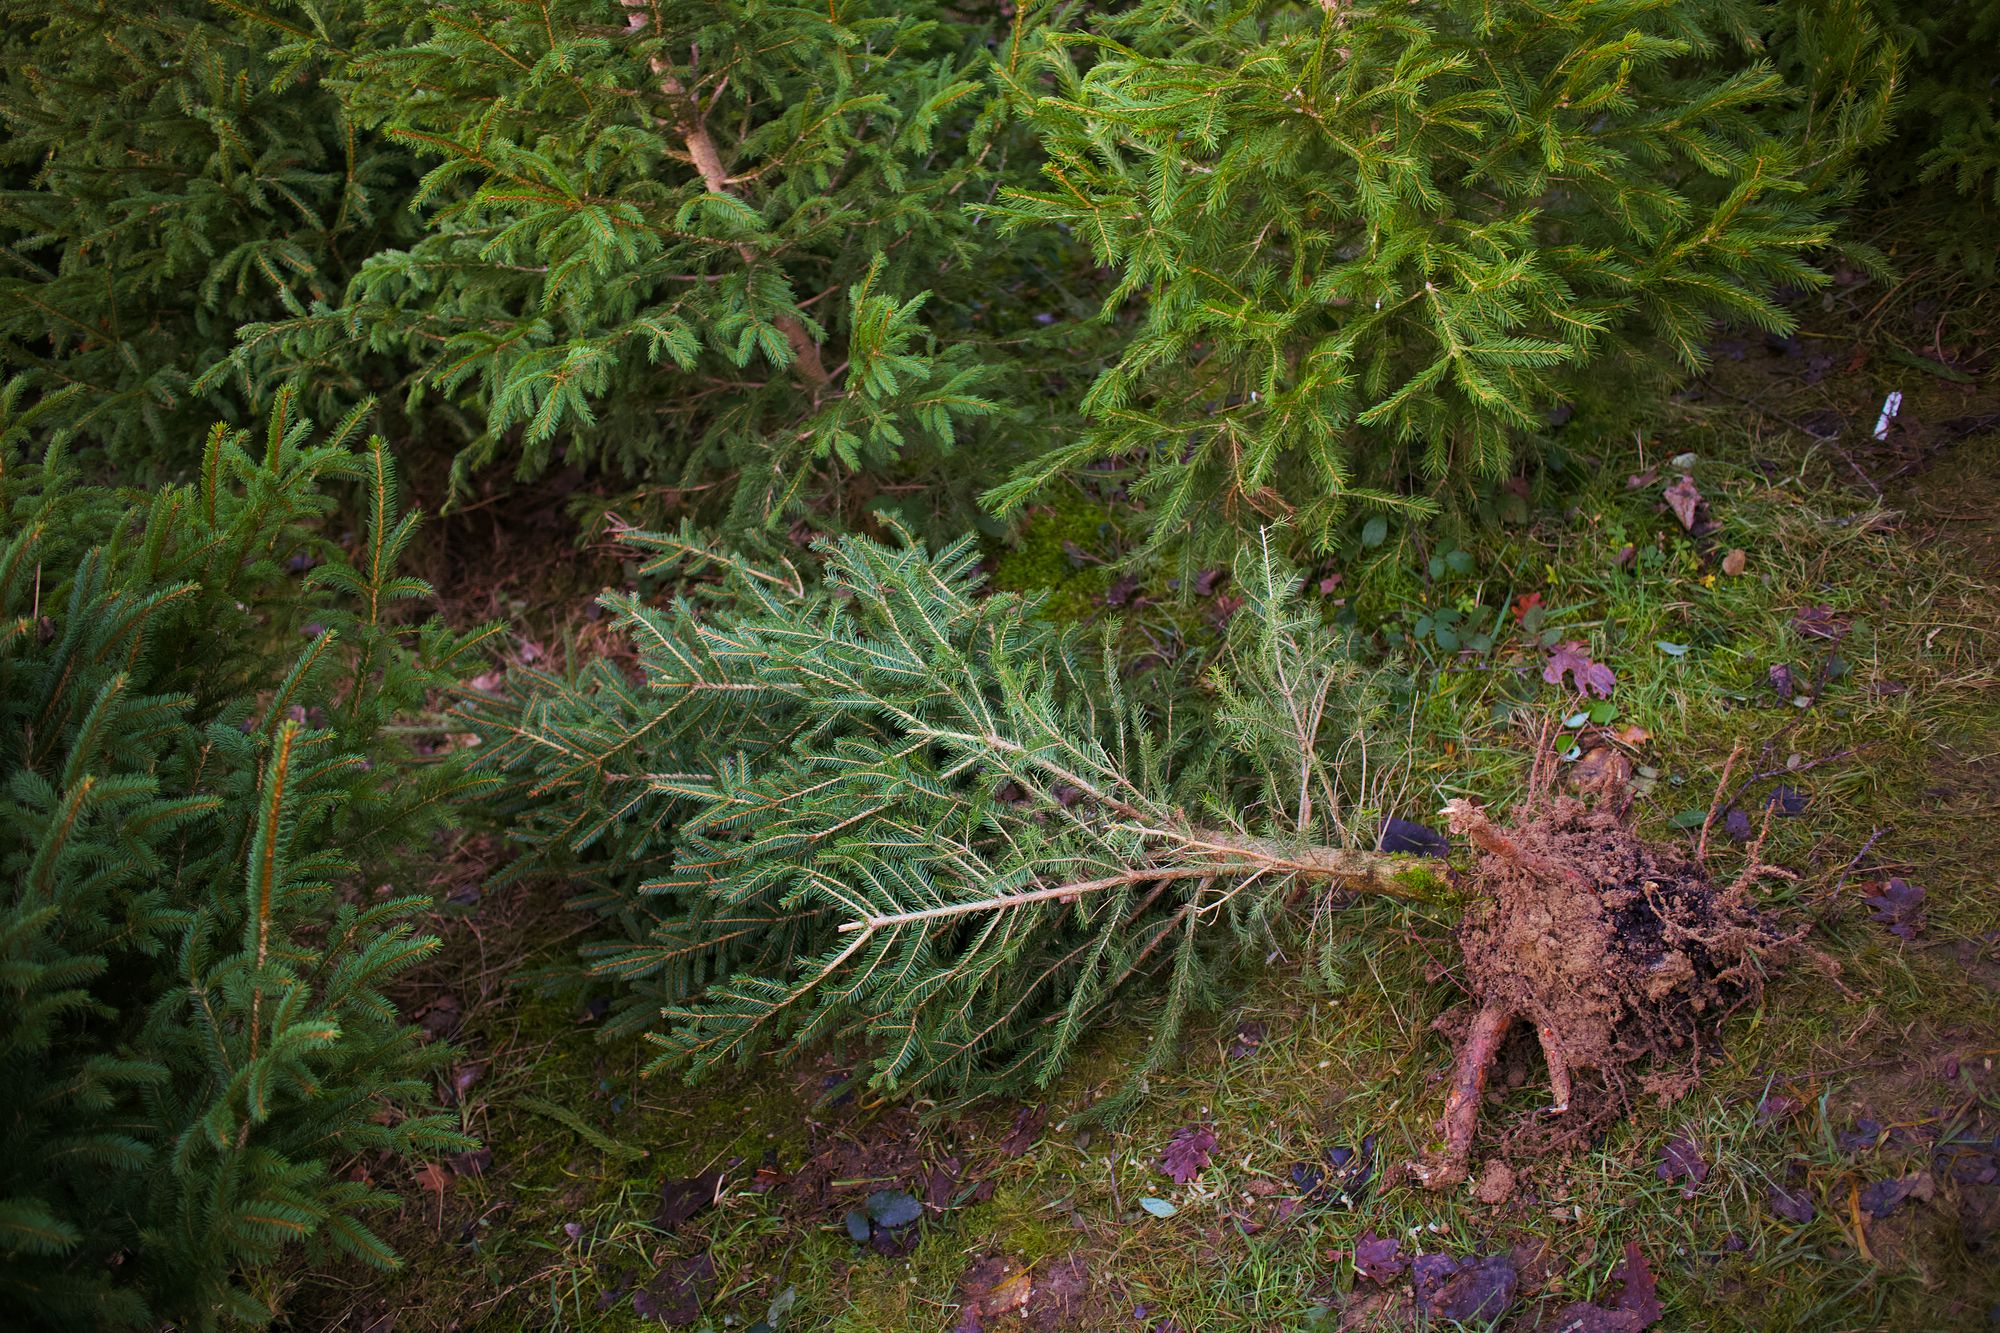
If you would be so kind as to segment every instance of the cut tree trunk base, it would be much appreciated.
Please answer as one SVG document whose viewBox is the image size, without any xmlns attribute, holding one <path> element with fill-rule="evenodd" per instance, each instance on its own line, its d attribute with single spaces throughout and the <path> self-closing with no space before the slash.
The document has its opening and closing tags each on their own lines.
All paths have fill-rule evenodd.
<svg viewBox="0 0 2000 1333">
<path fill-rule="evenodd" d="M 1691 1087 L 1720 1018 L 1760 995 L 1764 962 L 1796 942 L 1750 904 L 1749 889 L 1758 879 L 1786 874 L 1761 862 L 1754 845 L 1747 869 L 1726 887 L 1714 886 L 1700 861 L 1673 847 L 1645 843 L 1631 829 L 1629 796 L 1616 786 L 1600 789 L 1592 801 L 1550 794 L 1549 766 L 1544 764 L 1512 829 L 1496 825 L 1480 809 L 1458 800 L 1446 808 L 1453 831 L 1469 837 L 1477 849 L 1470 909 L 1459 933 L 1467 984 L 1478 1007 L 1460 1043 L 1446 1101 L 1442 1149 L 1411 1168 L 1428 1187 L 1444 1189 L 1467 1178 L 1488 1078 L 1505 1038 L 1518 1020 L 1532 1024 L 1545 1060 L 1553 1099 L 1542 1115 L 1561 1116 L 1573 1132 L 1550 1140 L 1576 1142 L 1628 1105 L 1635 1090 L 1672 1098 Z"/>
</svg>

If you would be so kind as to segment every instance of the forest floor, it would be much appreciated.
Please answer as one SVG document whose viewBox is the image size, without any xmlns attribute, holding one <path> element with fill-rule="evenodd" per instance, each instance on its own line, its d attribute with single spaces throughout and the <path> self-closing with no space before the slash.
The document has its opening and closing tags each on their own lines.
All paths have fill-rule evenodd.
<svg viewBox="0 0 2000 1333">
<path fill-rule="evenodd" d="M 1523 1040 L 1504 1052 L 1468 1186 L 1430 1194 L 1402 1168 L 1434 1141 L 1452 1049 L 1437 1023 L 1462 1005 L 1449 921 L 1396 905 L 1355 905 L 1308 957 L 1278 957 L 1249 975 L 1124 1121 L 1092 1123 L 1088 1108 L 1120 1085 L 1135 1034 L 1110 1031 L 1041 1099 L 953 1108 L 870 1100 L 837 1052 L 688 1089 L 669 1075 L 641 1078 L 647 1048 L 596 1041 L 594 1007 L 509 983 L 523 967 L 567 959 L 592 922 L 563 908 L 563 886 L 487 891 L 498 840 L 469 834 L 435 865 L 441 954 L 406 995 L 413 1021 L 457 1049 L 441 1094 L 486 1146 L 449 1162 L 352 1164 L 404 1199 L 378 1226 L 406 1260 L 396 1274 L 304 1265 L 268 1276 L 293 1329 L 1146 1330 L 1429 1328 L 1463 1314 L 1510 1329 L 1967 1329 L 2000 1320 L 2000 698 L 2000 384 L 1992 351 L 2000 315 L 1914 284 L 1890 294 L 1857 283 L 1814 305 L 1799 338 L 1722 338 L 1712 374 L 1644 414 L 1615 448 L 1555 436 L 1572 457 L 1557 485 L 1483 536 L 1478 563 L 1446 562 L 1368 614 L 1404 629 L 1401 657 L 1426 683 L 1408 737 L 1399 816 L 1429 824 L 1452 796 L 1504 806 L 1522 791 L 1536 723 L 1563 706 L 1541 675 L 1553 629 L 1616 673 L 1606 706 L 1567 718 L 1572 769 L 1630 771 L 1648 836 L 1696 841 L 1714 800 L 1709 857 L 1719 879 L 1743 863 L 1743 833 L 1772 813 L 1766 857 L 1796 873 L 1764 898 L 1810 945 L 1721 1027 L 1722 1045 L 1691 1092 L 1667 1104 L 1645 1101 L 1589 1145 L 1537 1156 L 1536 1109 L 1548 1100 L 1539 1058 Z M 457 519 L 468 615 L 520 609 L 518 599 L 475 516 Z M 1689 527 L 1666 499 L 1686 471 L 1701 495 Z M 1872 430 L 1889 391 L 1905 395 L 1884 440 Z M 594 622 L 578 620 L 569 651 L 596 646 Z"/>
</svg>

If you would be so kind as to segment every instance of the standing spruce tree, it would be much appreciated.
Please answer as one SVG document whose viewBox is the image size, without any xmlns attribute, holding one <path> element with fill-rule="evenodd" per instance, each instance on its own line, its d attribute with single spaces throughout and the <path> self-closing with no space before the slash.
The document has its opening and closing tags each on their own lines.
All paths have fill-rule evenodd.
<svg viewBox="0 0 2000 1333">
<path fill-rule="evenodd" d="M 397 512 L 391 463 L 379 440 L 353 450 L 354 419 L 322 444 L 280 404 L 262 441 L 218 426 L 206 439 L 198 481 L 138 498 L 80 484 L 59 447 L 37 464 L 0 452 L 0 504 L 12 536 L 0 553 L 0 1099 L 0 1324 L 35 1329 L 204 1328 L 270 1316 L 253 1271 L 302 1240 L 387 1265 L 394 1257 L 359 1217 L 387 1196 L 339 1173 L 357 1153 L 426 1154 L 469 1144 L 442 1116 L 417 1113 L 434 1060 L 382 993 L 387 982 L 437 946 L 417 928 L 427 898 L 351 892 L 359 866 L 430 828 L 483 785 L 452 760 L 414 766 L 387 724 L 454 680 L 478 641 L 392 614 L 426 587 L 394 569 L 416 519 Z M 365 533 L 350 559 L 320 536 L 334 481 L 359 482 L 368 510 Z"/>
<path fill-rule="evenodd" d="M 1139 329 L 1083 400 L 1090 428 L 1023 465 L 988 501 L 1010 513 L 1059 477 L 1087 468 L 1127 480 L 1157 546 L 1226 547 L 1254 526 L 1283 520 L 1308 547 L 1335 544 L 1354 505 L 1411 505 L 1504 473 L 1519 442 L 1576 379 L 1606 358 L 1664 351 L 1688 369 L 1702 364 L 1704 336 L 1718 317 L 1781 330 L 1791 321 L 1770 297 L 1775 286 L 1821 283 L 1805 254 L 1825 240 L 1783 81 L 1724 40 L 1747 30 L 1752 6 L 1697 0 L 1322 0 L 1318 5 L 1276 0 L 1145 0 L 1089 19 L 1081 31 L 1048 31 L 1006 79 L 1048 153 L 1043 189 L 1006 191 L 1001 206 L 1018 231 L 1055 223 L 1073 229 L 1120 278 L 1104 309 L 1142 302 Z"/>
<path fill-rule="evenodd" d="M 404 228 L 400 200 L 414 184 L 403 150 L 356 131 L 320 78 L 316 51 L 348 41 L 360 15 L 359 0 L 249 8 L 197 0 L 18 0 L 0 31 L 0 376 L 11 377 L 36 434 L 107 445 L 129 467 L 192 465 L 189 447 L 209 421 L 243 412 L 225 395 L 191 390 L 191 380 L 234 348 L 237 327 L 336 297 L 361 258 L 396 241 Z"/>
<path fill-rule="evenodd" d="M 1154 714 L 1127 696 L 1110 653 L 1041 614 L 1041 597 L 984 593 L 969 540 L 936 553 L 852 537 L 822 546 L 823 579 L 716 556 L 682 538 L 635 535 L 659 568 L 722 569 L 704 597 L 659 611 L 623 594 L 603 599 L 639 651 L 640 684 L 600 661 L 573 678 L 530 676 L 521 704 L 497 703 L 478 712 L 485 760 L 507 776 L 506 821 L 535 854 L 525 867 L 581 875 L 596 887 L 581 903 L 618 922 L 620 937 L 587 950 L 590 972 L 627 983 L 609 1032 L 639 1031 L 665 1013 L 664 1058 L 693 1071 L 834 1036 L 866 1039 L 874 1087 L 1003 1087 L 1050 1080 L 1089 1024 L 1133 1004 L 1136 981 L 1168 977 L 1145 1067 L 1172 1053 L 1181 1022 L 1229 960 L 1297 937 L 1330 886 L 1415 898 L 1439 897 L 1441 885 L 1419 861 L 1357 849 L 1374 816 L 1354 803 L 1367 775 L 1363 738 L 1384 700 L 1298 595 L 1298 578 L 1260 544 L 1235 571 L 1247 598 L 1202 703 Z"/>
<path fill-rule="evenodd" d="M 1060 237 L 1031 240 L 1001 256 L 973 209 L 1022 168 L 1030 145 L 1007 125 L 983 81 L 986 43 L 1012 39 L 1006 27 L 940 3 L 869 0 L 628 0 L 620 7 L 566 0 L 528 9 L 484 0 L 377 0 L 370 13 L 404 37 L 345 63 L 342 83 L 355 119 L 407 145 L 432 164 L 418 197 L 425 233 L 411 246 L 374 255 L 335 305 L 247 329 L 236 367 L 253 377 L 331 384 L 364 346 L 406 361 L 412 410 L 436 399 L 471 434 L 458 473 L 498 458 L 525 478 L 567 459 L 646 485 L 638 513 L 690 506 L 743 530 L 831 496 L 847 522 L 886 490 L 916 517 L 977 485 L 957 459 L 967 425 L 995 412 L 995 392 L 1038 403 L 1051 395 L 1013 393 L 1025 349 L 1049 337 L 1032 318 L 1054 283 Z"/>
</svg>

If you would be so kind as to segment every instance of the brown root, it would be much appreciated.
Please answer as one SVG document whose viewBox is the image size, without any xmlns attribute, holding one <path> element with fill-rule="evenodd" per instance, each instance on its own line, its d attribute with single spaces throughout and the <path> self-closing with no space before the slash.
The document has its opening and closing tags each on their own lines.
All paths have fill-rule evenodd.
<svg viewBox="0 0 2000 1333">
<path fill-rule="evenodd" d="M 1749 903 L 1749 888 L 1761 877 L 1780 873 L 1757 858 L 1730 885 L 1715 886 L 1700 861 L 1675 847 L 1645 843 L 1630 828 L 1630 801 L 1623 791 L 1601 790 L 1594 802 L 1550 794 L 1551 782 L 1539 782 L 1511 828 L 1499 827 L 1480 809 L 1458 800 L 1446 808 L 1452 829 L 1473 842 L 1475 904 L 1459 931 L 1467 986 L 1479 1008 L 1462 1042 L 1447 1097 L 1442 1151 L 1414 1170 L 1429 1187 L 1442 1188 L 1467 1178 L 1487 1078 L 1503 1039 L 1517 1018 L 1531 1022 L 1548 1070 L 1551 1099 L 1543 1117 L 1562 1116 L 1560 1129 L 1535 1132 L 1549 1146 L 1576 1142 L 1625 1108 L 1632 1085 L 1669 1097 L 1690 1086 L 1721 1018 L 1760 994 L 1763 961 L 1794 943 Z"/>
</svg>

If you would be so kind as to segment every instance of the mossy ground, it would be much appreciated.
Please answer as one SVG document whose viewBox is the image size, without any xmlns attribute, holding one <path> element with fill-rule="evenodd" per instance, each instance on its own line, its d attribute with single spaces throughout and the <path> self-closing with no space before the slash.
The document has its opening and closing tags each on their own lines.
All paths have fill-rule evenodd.
<svg viewBox="0 0 2000 1333">
<path fill-rule="evenodd" d="M 1629 758 L 1657 775 L 1639 810 L 1650 837 L 1695 837 L 1686 812 L 1706 810 L 1731 751 L 1744 747 L 1727 788 L 1753 816 L 1780 785 L 1805 800 L 1796 816 L 1773 819 L 1767 857 L 1799 873 L 1765 900 L 1803 925 L 1825 962 L 1798 962 L 1724 1027 L 1724 1054 L 1683 1101 L 1645 1106 L 1585 1152 L 1518 1163 L 1515 1187 L 1498 1205 L 1395 1183 L 1392 1168 L 1431 1147 L 1451 1050 L 1432 1023 L 1460 1002 L 1445 914 L 1375 903 L 1352 908 L 1315 956 L 1273 958 L 1199 1031 L 1126 1121 L 1095 1125 L 1083 1113 L 1124 1079 L 1133 1033 L 1109 1031 L 1024 1121 L 1022 1105 L 893 1107 L 840 1093 L 838 1052 L 808 1067 L 753 1070 L 696 1090 L 639 1074 L 644 1048 L 597 1044 L 586 1012 L 503 984 L 512 969 L 563 954 L 585 923 L 530 895 L 441 910 L 449 948 L 425 987 L 457 997 L 463 1068 L 480 1065 L 459 1106 L 494 1158 L 427 1191 L 400 1165 L 379 1166 L 407 1202 L 382 1228 L 407 1260 L 398 1274 L 302 1268 L 280 1275 L 293 1328 L 638 1328 L 631 1287 L 698 1253 L 714 1262 L 698 1320 L 745 1330 L 790 1288 L 789 1329 L 951 1328 L 968 1269 L 995 1254 L 1038 1276 L 1083 1271 L 1085 1286 L 993 1327 L 1244 1329 L 1415 1327 L 1408 1296 L 1358 1283 L 1350 1254 L 1362 1230 L 1402 1237 L 1405 1251 L 1513 1248 L 1530 1276 L 1514 1327 L 1601 1288 L 1628 1241 L 1650 1258 L 1671 1328 L 1951 1329 L 1977 1326 L 2000 1298 L 1995 1200 L 1933 1168 L 1936 1141 L 1992 1139 L 2000 1125 L 2000 819 L 2000 698 L 1993 689 L 2000 616 L 2000 434 L 1946 426 L 1994 409 L 1993 381 L 1966 386 L 1882 354 L 1896 331 L 1843 322 L 1838 305 L 1802 345 L 1834 355 L 1839 369 L 1812 381 L 1790 349 L 1723 358 L 1707 392 L 1625 415 L 1615 444 L 1586 409 L 1563 436 L 1579 467 L 1547 488 L 1544 514 L 1480 532 L 1477 563 L 1431 564 L 1432 549 L 1403 550 L 1401 582 L 1371 584 L 1419 689 L 1399 813 L 1423 821 L 1455 795 L 1502 805 L 1521 790 L 1535 723 L 1577 707 L 1539 679 L 1547 627 L 1616 671 L 1615 710 L 1568 729 L 1642 727 Z M 891 1258 L 854 1245 L 841 1217 L 874 1188 L 923 1189 L 924 1173 L 954 1156 L 963 1205 L 925 1223 L 913 1251 Z M 1359 1199 L 1301 1204 L 1293 1168 L 1373 1140 L 1375 1177 Z M 1889 388 L 1903 389 L 1909 432 L 1877 447 L 1862 429 L 1830 443 L 1795 427 L 1817 411 L 1868 420 Z M 1863 891 L 1893 873 L 1927 889 L 1923 929 L 1906 941 L 1870 918 Z M 663 1180 L 724 1170 L 717 1206 L 670 1232 L 654 1225 Z M 1198 1121 L 1218 1135 L 1212 1165 L 1178 1187 L 1156 1165 L 1170 1133 Z M 1718 531 L 1692 540 L 1659 501 L 1685 453 Z M 1492 1153 L 1544 1096 L 1530 1061 L 1486 1112 Z M 829 1181 L 823 1203 L 787 1191 L 814 1152 L 894 1169 Z M 1877 1221 L 1860 1204 L 1870 1182 L 1930 1170 L 1930 1194 Z M 1695 1143 L 1709 1171 L 1699 1183 L 1661 1178 L 1662 1146 L 1675 1135 Z M 1492 641 L 1447 647 L 1417 620 L 1446 604 Z M 1802 1224 L 1772 1213 L 1771 1185 L 1804 1191 L 1814 1215 Z M 1081 613 L 1094 595 L 1067 565 L 1049 578 Z M 522 1104 L 525 1096 L 569 1108 L 601 1141 Z M 1836 644 L 1799 612 L 1818 606 L 1845 628 Z M 1743 850 L 1716 834 L 1717 871 L 1733 872 Z M 1772 690 L 1772 667 L 1786 666 L 1805 705 Z M 1515 612 L 1530 593 L 1543 609 L 1533 630 Z"/>
</svg>

